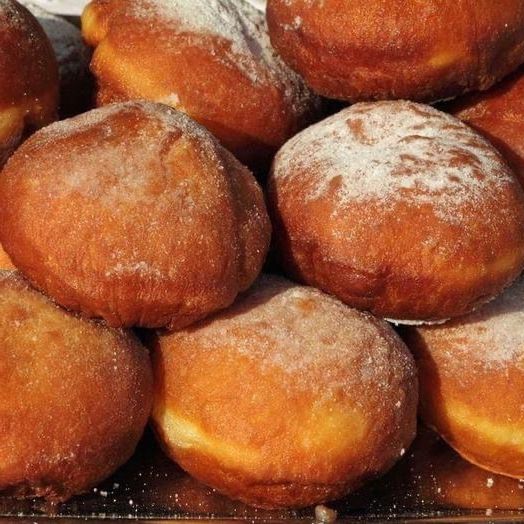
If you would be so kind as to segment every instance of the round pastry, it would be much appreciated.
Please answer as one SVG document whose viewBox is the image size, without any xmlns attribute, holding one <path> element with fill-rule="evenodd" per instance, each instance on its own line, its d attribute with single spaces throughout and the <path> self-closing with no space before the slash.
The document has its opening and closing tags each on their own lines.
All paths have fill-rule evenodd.
<svg viewBox="0 0 524 524">
<path fill-rule="evenodd" d="M 441 0 L 410 1 L 396 0 L 268 0 L 267 16 L 271 42 L 286 62 L 303 76 L 310 87 L 323 96 L 354 102 L 381 99 L 408 99 L 428 102 L 453 97 L 472 90 L 486 89 L 524 63 L 524 4 L 519 0 Z"/>
<path fill-rule="evenodd" d="M 14 0 L 0 0 L 0 64 L 0 147 L 0 168 L 25 135 L 38 128 L 48 124 L 55 119 L 58 99 L 58 70 L 52 48 L 44 32 L 34 17 L 22 6 Z"/>
<path fill-rule="evenodd" d="M 131 456 L 148 420 L 152 398 L 152 375 L 148 352 L 127 332 L 112 330 L 100 324 L 80 319 L 65 312 L 29 286 L 16 272 L 0 271 L 0 381 L 2 389 L 0 400 L 0 491 L 5 490 L 18 497 L 44 497 L 53 501 L 60 501 L 88 489 L 110 475 Z"/>
<path fill-rule="evenodd" d="M 21 4 L 28 8 L 43 28 L 50 41 L 58 61 L 60 82 L 60 113 L 62 117 L 69 117 L 85 111 L 89 108 L 92 97 L 92 81 L 89 73 L 90 51 L 84 42 L 80 30 L 74 25 L 62 17 L 51 14 L 29 0 L 18 0 Z"/>
<path fill-rule="evenodd" d="M 510 163 L 519 177 L 524 184 L 524 72 L 520 70 L 485 93 L 476 93 L 459 99 L 455 102 L 445 106 L 445 110 L 450 112 L 467 123 L 489 139 L 492 143 L 496 145 Z"/>
<path fill-rule="evenodd" d="M 264 277 L 228 310 L 186 330 L 158 337 L 152 341 L 155 378 L 154 426 L 165 451 L 192 476 L 231 497 L 259 507 L 272 508 L 301 507 L 337 498 L 388 469 L 410 444 L 415 434 L 417 394 L 416 372 L 412 357 L 393 330 L 384 322 L 349 308 L 338 301 L 312 288 L 301 287 L 275 277 Z"/>
<path fill-rule="evenodd" d="M 517 478 L 524 478 L 524 412 L 522 408 L 522 399 L 524 392 L 524 280 L 521 279 L 500 297 L 473 314 L 440 326 L 406 329 L 406 341 L 415 354 L 419 366 L 421 393 L 421 415 L 428 425 L 433 428 L 468 461 L 493 472 Z"/>
<path fill-rule="evenodd" d="M 231 151 L 241 160 L 256 168 L 268 162 L 276 151 L 285 141 L 311 122 L 319 110 L 319 100 L 311 94 L 297 75 L 287 68 L 271 48 L 263 13 L 241 0 L 179 0 L 167 2 L 163 0 L 94 0 L 87 6 L 82 18 L 83 33 L 88 43 L 96 48 L 91 67 L 98 82 L 98 104 L 139 98 L 165 103 L 184 112 L 208 128 Z"/>
<path fill-rule="evenodd" d="M 15 264 L 34 284 L 66 308 L 104 319 L 112 326 L 182 327 L 232 303 L 238 292 L 249 287 L 259 273 L 269 244 L 270 228 L 262 193 L 253 176 L 203 128 L 184 115 L 164 105 L 145 102 L 130 102 L 108 106 L 47 127 L 34 135 L 15 153 L 6 166 L 0 181 L 0 193 L 5 200 L 1 210 L 0 241 Z"/>
<path fill-rule="evenodd" d="M 524 266 L 524 194 L 516 178 L 493 147 L 463 123 L 428 106 L 407 102 L 394 101 L 357 104 L 300 133 L 284 146 L 275 159 L 269 183 L 269 206 L 274 218 L 276 238 L 282 262 L 287 271 L 297 279 L 335 295 L 348 304 L 400 322 L 437 321 L 465 314 L 495 296 L 519 275 Z"/>
</svg>

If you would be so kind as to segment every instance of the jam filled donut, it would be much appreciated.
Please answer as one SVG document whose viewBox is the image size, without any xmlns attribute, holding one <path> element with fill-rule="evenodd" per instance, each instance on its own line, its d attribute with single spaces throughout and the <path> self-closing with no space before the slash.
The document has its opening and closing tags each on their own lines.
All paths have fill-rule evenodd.
<svg viewBox="0 0 524 524">
<path fill-rule="evenodd" d="M 389 0 L 268 0 L 267 16 L 271 41 L 286 62 L 303 76 L 310 87 L 323 96 L 354 102 L 381 99 L 408 99 L 428 102 L 453 97 L 469 91 L 486 89 L 524 63 L 524 3 L 520 0 L 427 0 L 421 1 Z"/>
<path fill-rule="evenodd" d="M 58 100 L 58 69 L 52 48 L 43 30 L 34 17 L 22 6 L 14 0 L 0 0 L 0 83 L 0 168 L 26 134 L 55 120 Z"/>
<path fill-rule="evenodd" d="M 524 183 L 524 71 L 522 69 L 485 93 L 474 94 L 458 99 L 454 102 L 445 106 L 445 110 L 450 112 L 467 123 L 489 139 L 492 143 L 496 145 L 513 167 L 522 183 Z"/>
<path fill-rule="evenodd" d="M 17 273 L 0 271 L 0 384 L 0 489 L 19 497 L 45 497 L 52 501 L 61 501 L 92 487 L 110 475 L 132 455 L 149 417 L 152 400 L 152 377 L 150 360 L 146 349 L 129 333 L 109 329 L 100 324 L 80 319 L 67 313 L 29 286 Z"/>
<path fill-rule="evenodd" d="M 154 426 L 165 451 L 192 476 L 231 497 L 256 506 L 271 508 L 300 507 L 338 498 L 367 480 L 383 473 L 398 459 L 414 438 L 416 426 L 417 382 L 413 359 L 394 331 L 384 322 L 349 308 L 337 300 L 311 288 L 301 287 L 275 277 L 264 277 L 229 309 L 184 331 L 158 337 L 152 341 L 155 377 Z"/>
<path fill-rule="evenodd" d="M 91 54 L 90 50 L 84 42 L 80 30 L 74 25 L 62 17 L 51 14 L 29 0 L 19 0 L 20 3 L 29 9 L 31 13 L 35 16 L 49 38 L 58 62 L 60 82 L 60 113 L 62 117 L 67 117 L 86 111 L 89 107 L 93 95 L 92 90 L 92 81 L 89 71 L 89 65 Z"/>
<path fill-rule="evenodd" d="M 254 167 L 269 163 L 270 158 L 285 141 L 311 122 L 319 110 L 319 100 L 309 92 L 298 76 L 286 67 L 270 46 L 263 13 L 241 0 L 93 0 L 87 7 L 82 18 L 83 32 L 87 42 L 96 48 L 91 67 L 98 82 L 98 104 L 133 99 L 146 99 L 167 104 L 186 113 L 209 129 L 231 151 L 241 160 Z"/>
<path fill-rule="evenodd" d="M 524 265 L 524 194 L 516 178 L 493 147 L 463 123 L 428 106 L 407 102 L 396 101 L 357 104 L 302 132 L 287 143 L 276 156 L 269 182 L 269 206 L 274 218 L 276 238 L 282 264 L 296 279 L 334 294 L 349 305 L 370 311 L 379 316 L 402 321 L 437 321 L 465 314 L 495 296 L 518 276 Z"/>
<path fill-rule="evenodd" d="M 269 244 L 270 226 L 261 191 L 252 175 L 203 128 L 184 115 L 164 105 L 145 102 L 130 102 L 108 106 L 52 125 L 35 134 L 15 153 L 6 166 L 0 181 L 0 194 L 6 199 L 1 211 L 0 242 L 17 267 L 38 287 L 66 308 L 105 319 L 111 326 L 182 327 L 232 303 L 238 292 L 249 287 L 260 271 Z"/>
<path fill-rule="evenodd" d="M 421 415 L 428 425 L 435 429 L 441 436 L 467 460 L 481 467 L 500 474 L 517 478 L 524 478 L 524 413 L 522 409 L 524 390 L 524 280 L 521 279 L 500 297 L 474 313 L 441 326 L 406 329 L 405 339 L 415 355 L 419 366 L 421 394 Z"/>
</svg>

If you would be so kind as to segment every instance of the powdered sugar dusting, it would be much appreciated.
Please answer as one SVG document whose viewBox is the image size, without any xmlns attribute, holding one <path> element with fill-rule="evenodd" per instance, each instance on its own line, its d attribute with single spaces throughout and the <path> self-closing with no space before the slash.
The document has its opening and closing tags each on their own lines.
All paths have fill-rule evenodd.
<svg viewBox="0 0 524 524">
<path fill-rule="evenodd" d="M 524 278 L 522 278 L 498 298 L 474 313 L 441 326 L 428 328 L 419 328 L 419 333 L 427 342 L 429 350 L 438 352 L 451 366 L 480 364 L 484 368 L 497 368 L 514 364 L 524 359 Z"/>
<path fill-rule="evenodd" d="M 311 200 L 321 199 L 336 186 L 336 211 L 342 211 L 350 204 L 356 202 L 408 202 L 416 206 L 430 205 L 439 219 L 450 223 L 460 221 L 462 207 L 480 202 L 496 188 L 515 184 L 514 178 L 493 147 L 468 127 L 454 118 L 430 107 L 410 102 L 379 102 L 357 104 L 307 129 L 289 141 L 281 150 L 274 165 L 274 176 L 278 183 L 300 176 L 309 189 L 306 199 Z"/>
<path fill-rule="evenodd" d="M 146 247 L 150 238 L 164 238 L 171 236 L 161 218 L 171 216 L 174 209 L 180 210 L 180 221 L 190 238 L 186 238 L 180 231 L 171 241 L 190 244 L 192 249 L 202 249 L 210 239 L 192 237 L 190 223 L 200 219 L 204 209 L 194 197 L 196 190 L 192 179 L 182 176 L 174 183 L 168 184 L 169 190 L 163 190 L 162 175 L 167 181 L 176 178 L 177 166 L 171 166 L 166 158 L 169 151 L 178 147 L 180 137 L 195 141 L 194 146 L 206 158 L 214 158 L 217 165 L 222 165 L 216 152 L 219 146 L 211 134 L 184 114 L 160 104 L 138 101 L 105 106 L 70 119 L 57 122 L 37 132 L 24 146 L 19 155 L 23 154 L 37 172 L 53 173 L 53 184 L 45 177 L 35 177 L 32 183 L 36 191 L 45 196 L 50 207 L 61 201 L 60 206 L 67 206 L 69 201 L 80 196 L 87 202 L 95 202 L 101 213 L 113 213 L 121 218 L 120 227 L 114 230 L 115 239 L 106 231 L 103 242 L 113 243 L 112 251 L 105 257 L 103 277 L 115 279 L 136 275 L 159 282 L 176 274 L 185 264 L 189 255 L 189 248 L 183 244 L 172 259 L 167 254 L 172 247 L 159 244 L 153 248 L 159 253 L 159 260 L 152 260 Z M 131 231 L 144 226 L 143 246 L 130 243 L 121 251 L 114 246 L 119 246 L 118 237 L 127 235 L 122 231 L 127 227 Z M 88 226 L 81 222 L 62 225 L 72 236 L 77 227 L 79 237 Z M 64 150 L 64 142 L 71 154 L 55 153 Z M 167 250 L 166 257 L 161 256 L 163 250 Z M 90 219 L 96 223 L 96 216 Z"/>
<path fill-rule="evenodd" d="M 165 24 L 178 33 L 184 32 L 199 37 L 215 37 L 230 46 L 226 58 L 228 67 L 239 68 L 252 83 L 277 85 L 283 89 L 287 99 L 298 111 L 303 111 L 310 107 L 314 98 L 299 76 L 286 66 L 271 46 L 264 15 L 262 12 L 243 0 L 135 0 L 127 6 L 129 13 L 149 24 Z M 218 56 L 211 42 L 209 46 L 209 53 Z M 163 45 L 171 45 L 167 40 Z"/>
<path fill-rule="evenodd" d="M 276 369 L 290 376 L 290 387 L 314 391 L 320 388 L 326 396 L 340 390 L 353 395 L 356 385 L 375 388 L 382 392 L 398 386 L 398 379 L 405 380 L 414 373 L 413 363 L 408 351 L 394 332 L 386 323 L 366 314 L 352 309 L 335 299 L 313 288 L 295 285 L 283 279 L 267 276 L 261 278 L 255 286 L 223 315 L 220 314 L 190 334 L 198 340 L 191 346 L 212 354 L 218 341 L 227 341 L 231 351 L 256 361 L 258 365 L 269 372 Z M 321 383 L 315 382 L 314 377 L 322 377 Z M 403 399 L 394 398 L 392 405 Z"/>
</svg>

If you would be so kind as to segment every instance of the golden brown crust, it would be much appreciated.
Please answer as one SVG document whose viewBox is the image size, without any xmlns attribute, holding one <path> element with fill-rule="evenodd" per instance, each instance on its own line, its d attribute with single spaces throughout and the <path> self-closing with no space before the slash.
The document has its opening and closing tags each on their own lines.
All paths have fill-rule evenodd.
<svg viewBox="0 0 524 524">
<path fill-rule="evenodd" d="M 348 304 L 384 317 L 401 321 L 435 321 L 465 314 L 496 295 L 519 275 L 524 265 L 524 194 L 515 177 L 493 147 L 462 123 L 427 106 L 406 102 L 375 102 L 355 105 L 297 135 L 282 148 L 274 162 L 268 188 L 268 202 L 275 229 L 276 243 L 285 269 L 297 279 L 336 295 Z"/>
<path fill-rule="evenodd" d="M 67 313 L 30 287 L 17 273 L 0 271 L 0 380 L 2 387 L 0 401 L 0 490 L 8 490 L 17 496 L 42 496 L 54 501 L 66 499 L 95 485 L 112 473 L 131 456 L 148 420 L 152 397 L 152 375 L 148 353 L 130 333 L 109 329 L 101 324 L 85 321 Z"/>
<path fill-rule="evenodd" d="M 99 109 L 70 120 L 55 124 L 37 133 L 20 148 L 7 165 L 3 174 L 0 191 L 10 202 L 2 208 L 2 244 L 17 266 L 30 280 L 65 307 L 105 319 L 113 326 L 182 327 L 230 304 L 238 293 L 250 285 L 259 273 L 269 244 L 270 226 L 261 191 L 251 174 L 205 130 L 184 115 L 163 105 L 144 102 L 129 102 Z"/>
<path fill-rule="evenodd" d="M 454 102 L 446 105 L 442 109 L 451 113 L 467 123 L 488 138 L 505 156 L 519 177 L 521 182 L 524 183 L 524 76 L 523 71 L 519 70 L 499 84 L 485 93 L 477 93 L 458 99 Z"/>
<path fill-rule="evenodd" d="M 399 458 L 414 436 L 417 395 L 416 373 L 411 357 L 392 329 L 384 323 L 352 309 L 314 289 L 297 286 L 276 277 L 264 277 L 229 309 L 189 329 L 169 335 L 159 335 L 153 342 L 156 389 L 153 421 L 160 440 L 168 454 L 193 476 L 235 499 L 264 508 L 300 507 L 340 497 L 366 480 L 384 472 Z"/>
<path fill-rule="evenodd" d="M 522 327 L 524 316 L 524 282 L 520 280 L 500 297 L 477 312 L 442 326 L 406 330 L 405 339 L 416 356 L 420 374 L 421 402 L 421 415 L 428 424 L 439 432 L 445 440 L 467 460 L 493 472 L 517 478 L 524 478 L 524 442 L 522 400 L 524 385 L 523 351 L 524 345 L 524 334 Z"/>
<path fill-rule="evenodd" d="M 1 0 L 0 5 L 0 25 L 3 29 L 0 33 L 0 99 L 0 166 L 4 164 L 9 156 L 26 134 L 53 121 L 56 117 L 58 98 L 58 69 L 52 48 L 43 30 L 34 17 L 22 6 L 14 0 Z"/>
<path fill-rule="evenodd" d="M 309 86 L 324 96 L 355 102 L 377 99 L 409 99 L 428 102 L 453 97 L 472 90 L 485 90 L 524 62 L 524 6 L 520 0 L 503 0 L 495 4 L 490 0 L 418 0 L 407 3 L 403 0 L 269 0 L 267 14 L 269 29 L 272 43 L 287 63 L 304 77 Z"/>
<path fill-rule="evenodd" d="M 259 169 L 261 164 L 267 164 L 276 151 L 286 140 L 311 122 L 319 111 L 319 101 L 307 89 L 299 78 L 285 66 L 270 48 L 262 14 L 240 0 L 234 2 L 198 0 L 185 0 L 168 7 L 162 0 L 94 0 L 87 7 L 82 18 L 84 37 L 95 49 L 91 67 L 98 83 L 98 105 L 133 99 L 146 99 L 168 104 L 186 113 L 209 129 L 231 151 L 244 162 Z"/>
</svg>

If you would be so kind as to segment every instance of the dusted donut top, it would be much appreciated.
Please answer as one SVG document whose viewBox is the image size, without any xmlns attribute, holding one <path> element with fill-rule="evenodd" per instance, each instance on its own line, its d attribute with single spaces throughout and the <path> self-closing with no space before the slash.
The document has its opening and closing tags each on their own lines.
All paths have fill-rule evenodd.
<svg viewBox="0 0 524 524">
<path fill-rule="evenodd" d="M 396 461 L 413 437 L 416 400 L 416 373 L 411 355 L 392 329 L 384 322 L 350 308 L 315 289 L 296 285 L 277 277 L 263 277 L 229 309 L 187 330 L 159 337 L 155 354 L 157 381 L 155 424 L 176 454 L 185 457 L 185 450 L 194 449 L 217 460 L 241 477 L 243 470 L 255 483 L 284 486 L 291 482 L 303 487 L 307 497 L 307 484 L 316 484 L 320 493 L 330 482 L 338 497 L 346 487 Z M 211 399 L 221 402 L 221 409 L 210 409 Z M 199 471 L 201 475 L 213 476 L 213 472 Z M 282 406 L 293 406 L 292 412 Z"/>
<path fill-rule="evenodd" d="M 112 0 L 108 1 L 93 0 L 83 15 L 83 32 L 88 42 L 97 47 L 92 65 L 100 86 L 99 101 L 144 98 L 168 104 L 186 113 L 207 127 L 231 150 L 245 161 L 277 147 L 310 121 L 312 113 L 318 110 L 318 101 L 305 86 L 300 78 L 282 62 L 270 45 L 263 13 L 241 0 Z"/>
<path fill-rule="evenodd" d="M 438 431 L 448 443 L 470 462 L 497 473 L 520 479 L 524 476 L 524 411 L 523 406 L 524 376 L 524 281 L 522 278 L 498 298 L 474 313 L 441 326 L 407 331 L 405 337 L 417 360 L 420 376 L 421 396 L 420 413 L 424 420 Z"/>
<path fill-rule="evenodd" d="M 481 375 L 486 377 L 488 387 L 501 388 L 508 387 L 508 392 L 515 389 L 515 394 L 521 395 L 523 383 L 509 381 L 508 371 L 519 374 L 524 381 L 524 279 L 521 278 L 496 299 L 475 312 L 440 326 L 416 329 L 432 357 L 438 362 L 443 374 L 453 376 L 457 383 L 466 386 L 481 379 Z"/>
<path fill-rule="evenodd" d="M 274 162 L 269 185 L 269 200 L 276 223 L 275 229 L 287 263 L 305 281 L 336 294 L 348 303 L 386 317 L 407 320 L 435 320 L 467 313 L 477 303 L 487 300 L 518 275 L 524 262 L 524 195 L 516 178 L 497 151 L 483 138 L 457 119 L 425 105 L 399 101 L 356 104 L 298 134 L 281 149 Z"/>
<path fill-rule="evenodd" d="M 270 227 L 261 191 L 252 175 L 204 129 L 185 115 L 163 105 L 146 102 L 130 102 L 107 106 L 49 126 L 32 136 L 10 160 L 3 174 L 0 190 L 13 204 L 3 208 L 2 244 L 18 268 L 63 306 L 105 319 L 114 326 L 162 326 L 190 322 L 231 303 L 239 291 L 249 286 L 258 274 L 269 245 Z"/>
<path fill-rule="evenodd" d="M 496 201 L 496 195 L 515 185 L 514 176 L 504 165 L 499 154 L 480 137 L 456 120 L 430 107 L 407 102 L 385 103 L 357 104 L 304 131 L 289 141 L 282 149 L 274 166 L 273 177 L 284 189 L 299 178 L 302 186 L 297 197 L 309 202 L 331 197 L 333 214 L 344 213 L 350 205 L 363 203 L 384 206 L 388 210 L 400 204 L 430 208 L 437 220 L 456 225 L 469 217 L 471 209 L 487 200 Z M 494 222 L 486 225 L 496 228 L 500 225 Z"/>
</svg>

